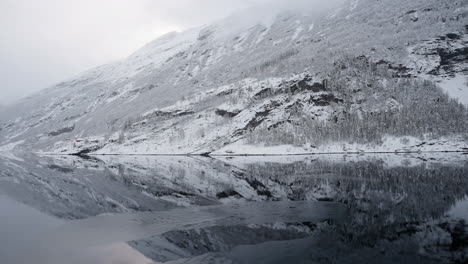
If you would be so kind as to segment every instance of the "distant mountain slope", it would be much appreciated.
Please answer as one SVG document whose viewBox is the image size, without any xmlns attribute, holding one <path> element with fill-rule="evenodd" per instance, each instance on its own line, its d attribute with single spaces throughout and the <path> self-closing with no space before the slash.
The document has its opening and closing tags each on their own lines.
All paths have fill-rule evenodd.
<svg viewBox="0 0 468 264">
<path fill-rule="evenodd" d="M 286 154 L 335 152 L 349 151 L 354 152 L 369 151 L 378 152 L 439 151 L 462 151 L 468 144 L 463 136 L 468 133 L 468 110 L 455 100 L 451 99 L 431 82 L 412 78 L 394 78 L 402 73 L 398 70 L 390 69 L 388 65 L 370 62 L 365 56 L 354 58 L 344 58 L 336 62 L 334 70 L 323 74 L 302 73 L 288 78 L 248 79 L 226 86 L 202 92 L 168 107 L 156 108 L 128 121 L 122 128 L 102 136 L 90 138 L 82 142 L 59 141 L 50 149 L 55 153 L 69 154 L 95 152 L 102 154 L 202 154 L 206 153 L 225 154 Z M 267 147 L 293 145 L 294 149 L 284 148 L 272 150 Z M 257 145 L 252 152 L 244 145 Z M 445 143 L 436 141 L 443 138 Z"/>
<path fill-rule="evenodd" d="M 57 142 L 81 138 L 100 137 L 99 149 L 111 137 L 142 120 L 142 116 L 155 109 L 177 108 L 177 101 L 206 93 L 206 91 L 241 82 L 247 83 L 253 78 L 260 80 L 275 78 L 287 81 L 295 73 L 303 72 L 307 69 L 313 75 L 322 76 L 320 81 L 329 80 L 326 74 L 334 71 L 337 62 L 346 57 L 358 57 L 363 55 L 371 62 L 387 66 L 398 78 L 423 77 L 440 81 L 467 74 L 466 50 L 468 5 L 465 0 L 445 1 L 406 1 L 348 0 L 339 7 L 322 14 L 307 16 L 299 12 L 284 12 L 268 23 L 253 22 L 237 24 L 245 14 L 239 14 L 200 29 L 194 29 L 181 33 L 170 33 L 149 44 L 125 60 L 91 70 L 70 81 L 64 82 L 24 100 L 0 113 L 0 145 L 25 140 L 24 148 L 45 149 Z M 216 139 L 201 143 L 194 150 L 212 150 L 224 143 Z M 164 133 L 158 136 L 151 132 L 146 137 L 166 137 Z M 140 131 L 152 130 L 143 123 Z M 286 107 L 286 102 L 280 102 L 281 106 L 277 111 Z M 383 94 L 382 101 L 393 99 Z M 126 134 L 124 140 L 135 137 Z M 352 102 L 360 98 L 347 98 Z M 200 110 L 206 106 L 196 105 Z M 281 114 L 277 113 L 275 118 L 280 118 Z M 198 130 L 193 126 L 188 130 Z"/>
</svg>

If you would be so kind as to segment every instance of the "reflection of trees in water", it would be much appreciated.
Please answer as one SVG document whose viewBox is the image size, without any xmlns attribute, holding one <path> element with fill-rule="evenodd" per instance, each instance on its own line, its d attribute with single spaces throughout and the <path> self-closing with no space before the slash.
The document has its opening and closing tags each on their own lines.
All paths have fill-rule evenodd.
<svg viewBox="0 0 468 264">
<path fill-rule="evenodd" d="M 165 234 L 161 238 L 157 237 L 131 242 L 129 244 L 150 258 L 156 261 L 163 262 L 180 258 L 181 256 L 190 257 L 197 256 L 212 252 L 228 252 L 238 245 L 255 245 L 271 241 L 283 241 L 300 239 L 311 235 L 311 229 L 303 225 L 297 224 L 295 225 L 285 225 L 280 228 L 269 225 L 257 226 L 258 225 L 246 226 L 217 226 L 198 230 L 172 231 Z M 176 245 L 178 249 L 168 253 L 168 248 L 171 248 L 170 244 Z"/>
<path fill-rule="evenodd" d="M 387 167 L 384 162 L 378 159 L 358 162 L 304 161 L 287 164 L 275 163 L 253 163 L 242 168 L 219 161 L 207 159 L 181 159 L 181 162 L 159 162 L 153 167 L 128 163 L 122 174 L 138 186 L 144 186 L 145 191 L 157 197 L 177 193 L 187 197 L 202 196 L 208 199 L 216 199 L 214 190 L 224 190 L 227 197 L 231 193 L 239 195 L 246 186 L 255 190 L 260 199 L 275 200 L 331 200 L 341 202 L 348 208 L 346 219 L 323 225 L 312 234 L 311 238 L 319 244 L 321 249 L 309 254 L 312 259 L 319 256 L 333 260 L 333 256 L 341 254 L 348 256 L 346 252 L 362 253 L 364 259 L 372 259 L 376 250 L 374 246 L 378 244 L 396 257 L 400 257 L 398 251 L 404 248 L 415 257 L 421 245 L 428 245 L 430 256 L 448 255 L 447 250 L 425 238 L 421 240 L 417 235 L 436 227 L 422 228 L 422 224 L 441 217 L 458 200 L 464 198 L 468 191 L 467 167 L 438 164 L 413 166 Z M 254 245 L 267 241 L 292 239 L 302 237 L 310 234 L 285 230 L 277 230 L 265 227 L 250 228 L 242 227 L 217 227 L 200 230 L 174 231 L 162 236 L 134 242 L 130 244 L 155 260 L 165 260 L 170 256 L 160 255 L 168 248 L 177 247 L 182 253 L 172 256 L 176 259 L 182 256 L 194 256 L 210 252 L 228 251 L 237 245 Z M 192 180 L 206 181 L 206 189 L 196 190 Z M 244 184 L 231 185 L 228 181 L 238 180 Z M 444 229 L 444 235 L 451 234 L 453 230 Z"/>
<path fill-rule="evenodd" d="M 301 200 L 309 199 L 311 190 L 321 191 L 326 184 L 330 189 L 328 193 L 330 199 L 344 203 L 348 209 L 348 218 L 344 223 L 336 225 L 337 231 L 343 235 L 342 239 L 367 245 L 372 245 L 377 241 L 384 239 L 394 240 L 405 234 L 415 234 L 417 226 L 423 222 L 442 217 L 456 202 L 464 198 L 468 192 L 468 172 L 467 167 L 443 165 L 404 167 L 386 167 L 382 162 L 369 162 L 365 161 L 345 163 L 335 163 L 319 161 L 315 161 L 310 163 L 302 162 L 290 164 L 283 164 L 273 163 L 260 165 L 256 164 L 249 165 L 247 169 L 249 175 L 267 186 L 272 182 L 279 184 L 288 195 L 288 199 Z"/>
<path fill-rule="evenodd" d="M 48 213 L 70 219 L 83 218 L 106 212 L 167 210 L 176 206 L 171 202 L 163 202 L 158 197 L 179 196 L 195 205 L 216 203 L 219 197 L 241 196 L 248 200 L 313 200 L 336 201 L 346 205 L 347 213 L 345 219 L 307 228 L 303 231 L 296 231 L 294 226 L 278 229 L 266 226 L 254 227 L 239 226 L 235 227 L 216 227 L 200 230 L 174 231 L 157 238 L 153 238 L 131 245 L 157 260 L 164 260 L 163 256 L 159 259 L 155 256 L 169 248 L 177 248 L 185 253 L 173 257 L 192 256 L 208 252 L 227 251 L 238 245 L 255 245 L 266 241 L 295 239 L 307 236 L 316 243 L 318 249 L 312 252 L 307 248 L 311 258 L 320 256 L 331 260 L 342 252 L 365 255 L 368 260 L 377 249 L 373 245 L 382 245 L 388 251 L 393 250 L 396 257 L 402 247 L 415 256 L 421 244 L 433 256 L 447 255 L 453 245 L 455 251 L 466 245 L 456 246 L 465 238 L 462 226 L 448 222 L 442 215 L 457 201 L 465 197 L 468 192 L 468 166 L 451 165 L 423 162 L 415 167 L 401 166 L 389 167 L 380 159 L 346 162 L 330 160 L 310 160 L 306 158 L 302 161 L 286 164 L 271 162 L 237 166 L 234 158 L 232 163 L 206 158 L 170 157 L 123 158 L 112 162 L 72 159 L 73 162 L 49 160 L 39 162 L 35 160 L 8 162 L 0 162 L 0 176 L 19 180 L 20 185 L 4 184 L 0 189 L 10 186 L 23 187 L 14 193 L 19 198 L 35 197 L 28 201 L 32 206 L 41 208 Z M 442 247 L 437 242 L 441 236 L 453 237 L 457 243 Z M 164 243 L 157 247 L 162 238 Z"/>
</svg>

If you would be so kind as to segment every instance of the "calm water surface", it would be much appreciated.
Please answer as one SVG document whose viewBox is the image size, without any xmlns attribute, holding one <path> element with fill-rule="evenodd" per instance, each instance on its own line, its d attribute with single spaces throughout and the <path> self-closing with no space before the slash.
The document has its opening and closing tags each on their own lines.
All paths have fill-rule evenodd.
<svg viewBox="0 0 468 264">
<path fill-rule="evenodd" d="M 31 263 L 41 264 L 68 263 L 280 263 L 468 263 L 468 155 L 443 153 L 403 155 L 328 155 L 285 157 L 223 157 L 213 158 L 191 157 L 109 156 L 93 158 L 63 157 L 39 157 L 32 155 L 0 155 L 0 264 Z"/>
</svg>

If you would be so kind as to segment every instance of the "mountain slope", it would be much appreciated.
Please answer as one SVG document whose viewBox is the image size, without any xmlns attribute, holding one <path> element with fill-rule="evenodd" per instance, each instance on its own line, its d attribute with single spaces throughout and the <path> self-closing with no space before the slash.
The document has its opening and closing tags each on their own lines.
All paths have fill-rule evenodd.
<svg viewBox="0 0 468 264">
<path fill-rule="evenodd" d="M 386 70 L 396 78 L 421 77 L 440 81 L 467 74 L 466 65 L 466 44 L 468 7 L 465 0 L 450 1 L 442 4 L 438 1 L 402 1 L 351 0 L 324 13 L 309 15 L 293 11 L 283 12 L 267 23 L 260 23 L 254 20 L 239 24 L 245 14 L 239 14 L 200 29 L 194 29 L 181 33 L 170 33 L 152 42 L 123 61 L 97 68 L 26 99 L 0 113 L 0 145 L 25 140 L 24 148 L 45 149 L 57 142 L 62 149 L 65 142 L 79 138 L 97 141 L 95 150 L 104 146 L 109 141 L 139 140 L 141 133 L 126 135 L 129 127 L 139 126 L 138 131 L 153 139 L 168 138 L 167 134 L 156 131 L 178 130 L 173 125 L 181 116 L 185 116 L 189 125 L 182 130 L 204 132 L 190 122 L 199 111 L 220 107 L 217 115 L 211 116 L 200 127 L 211 123 L 228 107 L 221 105 L 224 97 L 208 101 L 208 106 L 192 101 L 199 97 L 203 97 L 216 90 L 222 91 L 226 84 L 235 90 L 247 90 L 245 85 L 261 86 L 263 82 L 273 82 L 273 86 L 280 90 L 278 83 L 292 81 L 294 73 L 306 71 L 320 82 L 330 81 L 328 74 L 336 70 L 336 63 L 348 57 L 358 58 L 363 55 L 371 62 L 386 66 Z M 188 150 L 179 144 L 180 151 L 213 151 L 232 141 L 219 140 L 218 135 L 199 142 Z M 142 123 L 152 111 L 166 119 L 161 127 L 152 126 Z M 276 103 L 280 104 L 269 119 L 281 119 L 289 102 L 287 98 Z M 190 116 L 176 111 L 184 104 L 194 104 L 196 109 Z M 322 117 L 322 112 L 342 110 L 334 107 L 321 106 L 319 101 L 319 108 L 310 109 Z M 266 100 L 252 112 L 270 114 Z M 222 125 L 218 132 L 219 136 L 231 137 L 231 130 Z M 357 97 L 349 96 L 344 105 L 359 101 Z M 391 98 L 384 93 L 380 96 L 391 105 Z M 245 131 L 234 135 L 238 140 L 246 136 Z M 462 108 L 454 106 L 461 117 L 465 114 Z M 353 86 L 348 80 L 344 77 L 344 85 Z M 424 100 L 437 100 L 441 95 L 436 93 L 434 98 Z M 329 120 L 333 116 L 324 114 L 324 120 Z M 248 91 L 245 97 L 256 97 Z M 300 96 L 310 96 L 305 90 Z M 306 107 L 316 107 L 315 102 Z M 168 152 L 180 152 L 169 148 Z M 369 96 L 370 91 L 360 96 Z"/>
</svg>

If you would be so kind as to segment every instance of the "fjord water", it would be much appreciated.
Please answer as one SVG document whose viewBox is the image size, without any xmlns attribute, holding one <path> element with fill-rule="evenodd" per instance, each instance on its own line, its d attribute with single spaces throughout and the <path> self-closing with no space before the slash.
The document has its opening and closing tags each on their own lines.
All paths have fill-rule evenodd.
<svg viewBox="0 0 468 264">
<path fill-rule="evenodd" d="M 458 153 L 433 153 L 400 155 L 329 155 L 276 157 L 214 157 L 104 156 L 86 159 L 69 156 L 39 157 L 32 155 L 0 156 L 0 263 L 265 263 L 400 263 L 463 263 L 468 260 L 468 156 Z"/>
</svg>

